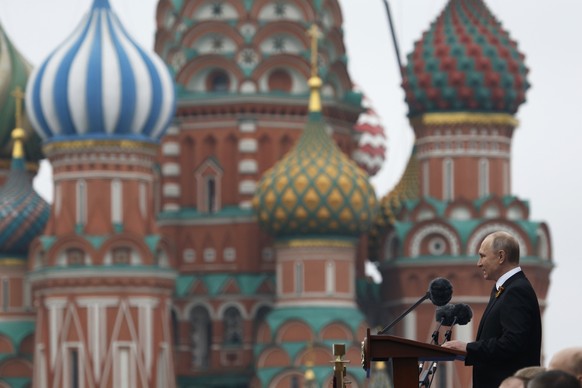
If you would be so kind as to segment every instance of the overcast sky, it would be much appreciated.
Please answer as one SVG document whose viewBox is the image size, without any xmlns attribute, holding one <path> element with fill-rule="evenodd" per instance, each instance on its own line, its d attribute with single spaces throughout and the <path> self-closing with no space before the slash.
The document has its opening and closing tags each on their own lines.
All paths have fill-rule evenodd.
<svg viewBox="0 0 582 388">
<path fill-rule="evenodd" d="M 526 55 L 526 64 L 530 69 L 529 80 L 533 87 L 527 93 L 527 101 L 516 114 L 521 124 L 513 137 L 512 170 L 513 194 L 530 201 L 531 219 L 548 221 L 552 235 L 555 268 L 552 272 L 548 306 L 544 320 L 544 345 L 547 359 L 560 348 L 582 344 L 582 257 L 578 239 L 581 233 L 578 229 L 582 216 L 582 117 L 582 45 L 579 40 L 582 35 L 582 3 L 578 0 L 553 0 L 549 2 L 526 0 L 490 0 L 486 3 L 518 43 L 520 51 Z M 369 97 L 384 123 L 389 139 L 387 161 L 373 182 L 380 197 L 385 195 L 399 179 L 408 158 L 413 141 L 413 134 L 405 116 L 407 112 L 384 8 L 382 0 L 340 0 L 343 9 L 345 39 L 348 52 L 350 73 L 353 79 Z M 0 20 L 9 36 L 21 52 L 33 65 L 37 65 L 68 36 L 90 6 L 92 0 L 0 0 Z M 446 4 L 445 0 L 390 0 L 402 57 L 411 51 L 413 42 L 418 39 Z M 155 29 L 154 19 L 157 0 L 109 0 L 132 35 L 147 49 L 152 49 Z M 34 187 L 48 200 L 52 200 L 51 172 L 47 163 L 43 163 Z"/>
</svg>

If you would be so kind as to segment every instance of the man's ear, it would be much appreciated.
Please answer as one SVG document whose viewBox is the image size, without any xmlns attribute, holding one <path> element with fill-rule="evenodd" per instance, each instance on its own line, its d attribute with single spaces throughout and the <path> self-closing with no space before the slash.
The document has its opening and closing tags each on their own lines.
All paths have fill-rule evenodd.
<svg viewBox="0 0 582 388">
<path fill-rule="evenodd" d="M 503 250 L 499 250 L 498 253 L 499 260 L 500 264 L 504 262 L 506 259 L 506 252 Z"/>
</svg>

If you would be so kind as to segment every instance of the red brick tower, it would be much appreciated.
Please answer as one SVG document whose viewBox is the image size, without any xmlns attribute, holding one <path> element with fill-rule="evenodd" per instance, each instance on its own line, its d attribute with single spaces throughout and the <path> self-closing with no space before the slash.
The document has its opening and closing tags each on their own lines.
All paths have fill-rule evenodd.
<svg viewBox="0 0 582 388">
<path fill-rule="evenodd" d="M 314 25 L 310 31 L 312 38 L 312 75 L 308 82 L 311 89 L 308 121 L 299 142 L 285 157 L 266 172 L 260 182 L 254 202 L 260 223 L 275 239 L 277 295 L 274 309 L 267 315 L 266 322 L 260 327 L 255 349 L 259 353 L 256 363 L 258 387 L 292 387 L 306 384 L 305 367 L 313 373 L 317 385 L 331 385 L 332 371 L 328 364 L 333 357 L 329 342 L 336 341 L 345 344 L 348 358 L 359 358 L 361 338 L 365 335 L 367 323 L 356 302 L 356 254 L 359 236 L 368 230 L 376 210 L 376 197 L 364 171 L 338 149 L 326 132 L 321 112 L 320 90 L 321 82 L 316 69 L 318 31 Z M 359 368 L 349 368 L 349 376 L 354 387 L 363 385 L 364 372 Z"/>
<path fill-rule="evenodd" d="M 171 299 L 175 278 L 171 252 L 157 233 L 153 203 L 154 167 L 158 142 L 174 113 L 174 92 L 171 78 L 164 64 L 157 56 L 148 54 L 129 37 L 106 0 L 95 0 L 90 10 L 74 33 L 47 58 L 33 73 L 27 87 L 27 104 L 33 125 L 44 141 L 44 150 L 53 167 L 54 199 L 49 222 L 43 234 L 31 245 L 29 261 L 32 292 L 37 313 L 34 355 L 35 363 L 33 382 L 35 387 L 175 387 L 170 320 Z"/>
<path fill-rule="evenodd" d="M 322 109 L 326 128 L 345 155 L 351 155 L 358 145 L 353 128 L 361 111 L 361 95 L 352 91 L 341 27 L 343 18 L 337 0 L 311 1 L 198 1 L 181 2 L 160 0 L 157 12 L 156 52 L 172 67 L 178 98 L 176 122 L 163 139 L 160 158 L 161 176 L 159 224 L 163 234 L 176 247 L 179 276 L 175 295 L 176 361 L 179 384 L 186 386 L 212 386 L 247 387 L 255 373 L 257 332 L 274 304 L 277 288 L 275 250 L 271 236 L 259 229 L 251 203 L 261 176 L 291 149 L 302 133 L 308 113 L 307 104 L 309 89 L 307 82 L 311 72 L 309 57 L 310 42 L 304 23 L 318 22 L 323 35 L 320 62 Z M 363 262 L 355 264 L 354 277 L 361 277 L 365 274 Z"/>
<path fill-rule="evenodd" d="M 455 329 L 456 336 L 464 340 L 474 340 L 479 320 L 488 301 L 492 284 L 483 280 L 481 271 L 476 266 L 479 246 L 485 235 L 498 230 L 507 231 L 516 237 L 520 244 L 522 267 L 536 289 L 542 308 L 545 304 L 552 264 L 550 232 L 546 223 L 529 219 L 529 203 L 511 194 L 511 145 L 513 133 L 518 124 L 515 115 L 529 87 L 524 57 L 482 0 L 450 0 L 436 20 L 415 45 L 404 71 L 404 88 L 409 109 L 409 118 L 417 138 L 408 165 L 399 184 L 381 200 L 382 212 L 371 235 L 370 255 L 379 262 L 383 277 L 383 294 L 387 309 L 393 317 L 399 314 L 425 292 L 430 281 L 439 276 L 448 278 L 454 285 L 453 303 L 462 302 L 470 304 L 474 312 L 473 322 Z M 426 303 L 413 312 L 396 328 L 396 332 L 407 337 L 428 342 L 434 327 L 434 306 Z M 448 368 L 436 375 L 443 385 L 453 387 L 467 387 L 470 383 L 470 368 Z"/>
</svg>

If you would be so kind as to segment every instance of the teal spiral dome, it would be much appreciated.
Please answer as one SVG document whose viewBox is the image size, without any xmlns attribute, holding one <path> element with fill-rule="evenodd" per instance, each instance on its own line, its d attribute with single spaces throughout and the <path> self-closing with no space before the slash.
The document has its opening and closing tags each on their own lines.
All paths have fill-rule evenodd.
<svg viewBox="0 0 582 388">
<path fill-rule="evenodd" d="M 29 176 L 26 172 L 21 142 L 24 137 L 24 130 L 17 129 L 12 132 L 15 143 L 15 150 L 11 165 L 11 169 L 6 182 L 0 189 L 0 256 L 15 256 L 20 257 L 27 254 L 29 245 L 35 237 L 41 234 L 49 218 L 50 212 L 50 206 L 33 188 Z"/>
<path fill-rule="evenodd" d="M 519 52 L 515 43 L 487 7 L 482 0 L 450 0 L 443 11 L 415 45 L 412 53 L 408 55 L 408 62 L 404 69 L 403 87 L 405 91 L 410 117 L 426 113 L 464 111 L 514 114 L 525 99 L 526 91 L 530 86 L 527 80 L 528 71 L 524 63 L 524 55 Z"/>
</svg>

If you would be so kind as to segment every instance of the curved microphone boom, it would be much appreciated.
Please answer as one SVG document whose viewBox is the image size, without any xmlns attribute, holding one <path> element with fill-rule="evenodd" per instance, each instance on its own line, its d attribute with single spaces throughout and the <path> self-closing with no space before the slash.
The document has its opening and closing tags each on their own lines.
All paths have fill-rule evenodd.
<svg viewBox="0 0 582 388">
<path fill-rule="evenodd" d="M 453 287 L 449 280 L 442 278 L 437 278 L 430 281 L 429 288 L 425 295 L 422 297 L 413 305 L 392 322 L 377 333 L 378 334 L 384 334 L 389 330 L 420 304 L 427 299 L 430 299 L 433 304 L 437 306 L 442 306 L 447 304 L 452 299 Z"/>
</svg>

